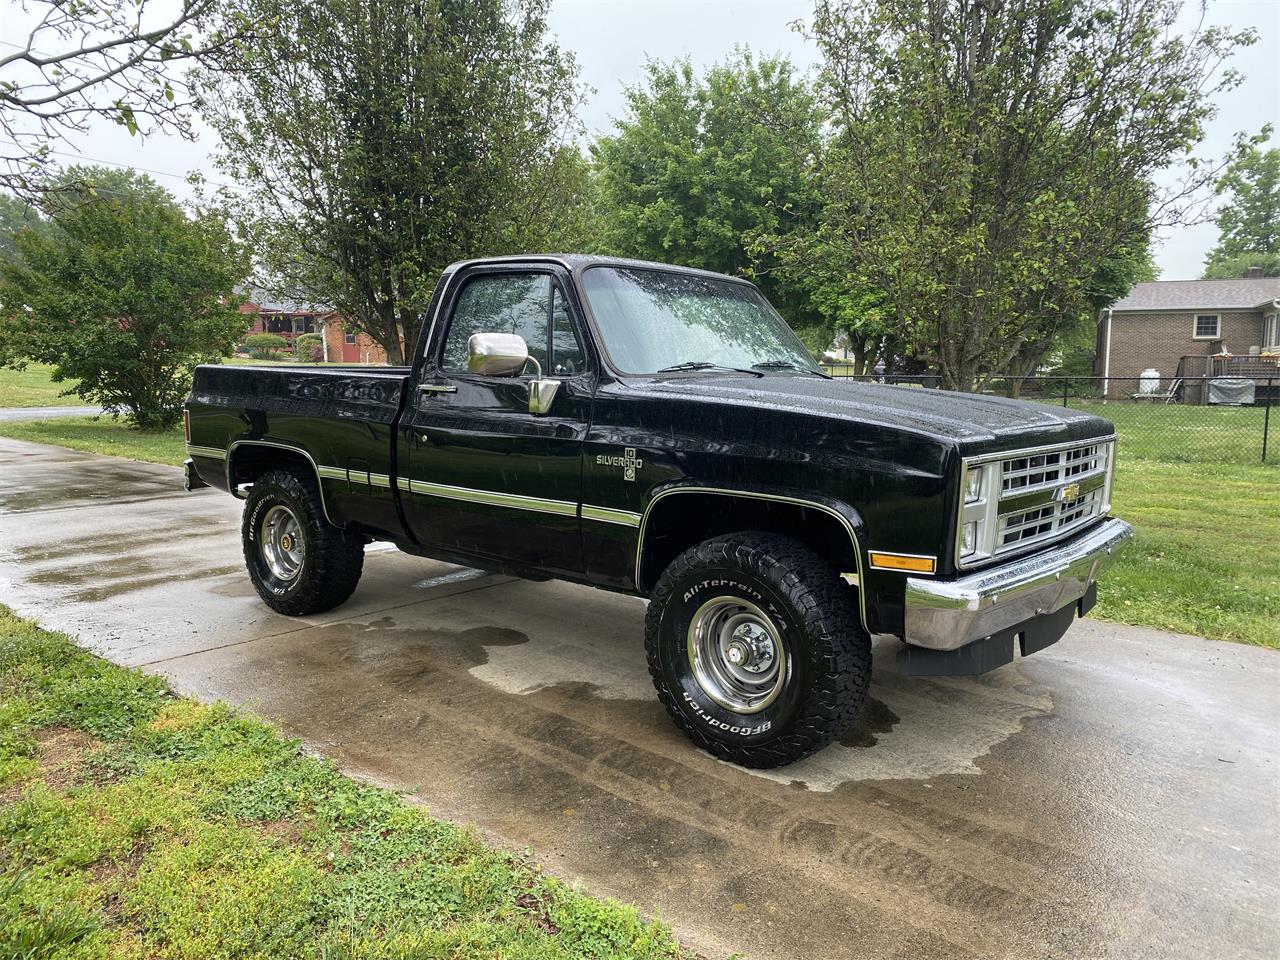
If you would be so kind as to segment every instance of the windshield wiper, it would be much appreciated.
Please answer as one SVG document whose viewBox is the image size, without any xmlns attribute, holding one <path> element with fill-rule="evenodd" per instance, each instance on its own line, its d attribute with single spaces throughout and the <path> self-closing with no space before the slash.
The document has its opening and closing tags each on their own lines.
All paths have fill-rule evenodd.
<svg viewBox="0 0 1280 960">
<path fill-rule="evenodd" d="M 819 376 L 825 379 L 833 379 L 830 374 L 784 359 L 768 360 L 753 364 L 753 368 L 762 369 L 790 369 Z"/>
<path fill-rule="evenodd" d="M 662 368 L 655 372 L 661 373 L 717 369 L 748 374 L 761 378 L 764 374 L 757 370 L 723 365 L 708 361 L 687 361 L 681 363 Z"/>
</svg>

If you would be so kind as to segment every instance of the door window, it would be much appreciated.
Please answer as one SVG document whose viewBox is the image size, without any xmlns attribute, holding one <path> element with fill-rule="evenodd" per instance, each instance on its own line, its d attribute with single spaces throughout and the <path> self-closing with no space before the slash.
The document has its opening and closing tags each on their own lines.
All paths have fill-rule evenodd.
<svg viewBox="0 0 1280 960">
<path fill-rule="evenodd" d="M 548 372 L 556 376 L 570 376 L 583 372 L 585 368 L 585 359 L 582 347 L 568 311 L 564 296 L 558 286 L 553 288 L 551 323 L 552 355 L 552 369 Z"/>
<path fill-rule="evenodd" d="M 508 333 L 520 335 L 526 342 L 530 355 L 546 367 L 551 277 L 545 274 L 499 274 L 478 277 L 468 282 L 459 295 L 453 314 L 445 345 L 442 367 L 451 371 L 467 371 L 467 341 L 476 333 Z"/>
<path fill-rule="evenodd" d="M 446 371 L 463 372 L 467 370 L 467 350 L 470 337 L 477 333 L 515 333 L 523 338 L 529 350 L 547 376 L 572 376 L 585 371 L 585 355 L 562 292 L 548 274 L 495 274 L 471 279 L 459 294 L 446 337 L 442 365 Z"/>
</svg>

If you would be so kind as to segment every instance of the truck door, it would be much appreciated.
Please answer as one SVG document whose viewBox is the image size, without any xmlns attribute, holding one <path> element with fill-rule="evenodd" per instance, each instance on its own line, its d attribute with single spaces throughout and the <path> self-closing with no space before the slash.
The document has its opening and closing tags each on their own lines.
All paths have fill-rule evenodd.
<svg viewBox="0 0 1280 960">
<path fill-rule="evenodd" d="M 428 551 L 496 559 L 571 574 L 582 571 L 579 513 L 583 443 L 589 424 L 595 365 L 585 348 L 580 315 L 566 270 L 546 264 L 501 264 L 464 268 L 453 280 L 441 304 L 400 424 L 398 472 L 406 519 L 413 534 Z M 530 385 L 535 378 L 531 362 L 518 376 L 494 376 L 468 372 L 467 351 L 471 335 L 479 333 L 513 333 L 522 336 L 545 378 L 558 380 L 555 396 L 545 414 L 530 411 Z"/>
</svg>

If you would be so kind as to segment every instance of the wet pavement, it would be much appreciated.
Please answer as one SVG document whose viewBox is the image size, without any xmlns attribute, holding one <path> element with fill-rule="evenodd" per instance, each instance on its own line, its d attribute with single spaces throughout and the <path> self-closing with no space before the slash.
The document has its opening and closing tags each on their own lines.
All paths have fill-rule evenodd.
<svg viewBox="0 0 1280 960">
<path fill-rule="evenodd" d="M 103 413 L 103 409 L 98 406 L 56 406 L 52 407 L 0 408 L 0 422 L 52 419 L 53 418 L 91 415 L 98 415 Z"/>
<path fill-rule="evenodd" d="M 643 602 L 557 582 L 529 583 L 370 548 L 364 579 L 352 602 L 320 618 L 281 618 L 258 602 L 243 571 L 238 536 L 240 503 L 213 491 L 183 494 L 177 470 L 0 439 L 0 600 L 115 660 L 164 674 L 184 693 L 250 706 L 358 774 L 408 792 L 438 815 L 471 823 L 510 849 L 530 848 L 548 870 L 663 917 L 689 945 L 717 957 L 736 950 L 751 958 L 1273 958 L 1280 955 L 1280 657 L 1273 652 L 1091 621 L 1079 622 L 1057 646 L 979 679 L 910 680 L 891 673 L 893 641 L 878 644 L 871 705 L 858 725 L 822 754 L 778 771 L 747 772 L 697 753 L 671 725 L 652 694 L 642 650 Z"/>
</svg>

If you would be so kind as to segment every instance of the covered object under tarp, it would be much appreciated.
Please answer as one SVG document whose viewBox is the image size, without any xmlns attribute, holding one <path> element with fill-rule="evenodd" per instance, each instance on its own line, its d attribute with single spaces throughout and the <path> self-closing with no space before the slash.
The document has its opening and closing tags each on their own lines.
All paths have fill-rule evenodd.
<svg viewBox="0 0 1280 960">
<path fill-rule="evenodd" d="M 1208 399 L 1209 404 L 1223 404 L 1246 405 L 1255 403 L 1255 381 L 1251 379 L 1225 378 L 1215 378 L 1209 382 Z"/>
</svg>

